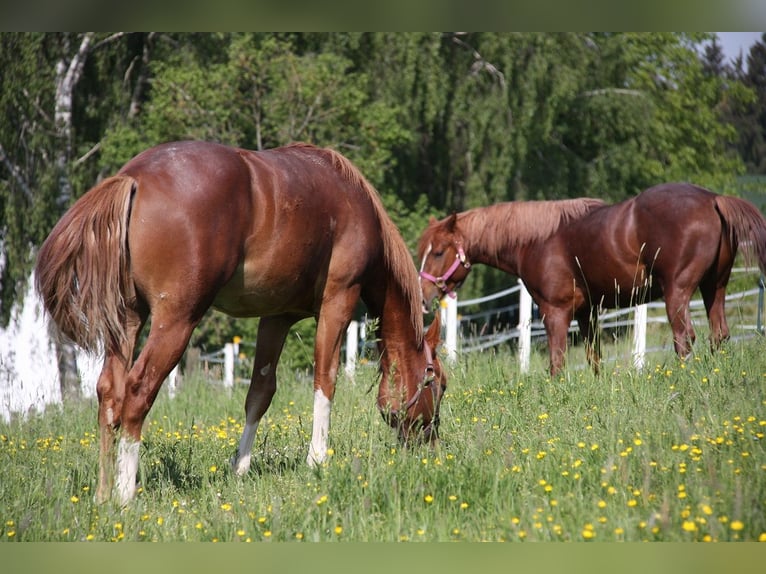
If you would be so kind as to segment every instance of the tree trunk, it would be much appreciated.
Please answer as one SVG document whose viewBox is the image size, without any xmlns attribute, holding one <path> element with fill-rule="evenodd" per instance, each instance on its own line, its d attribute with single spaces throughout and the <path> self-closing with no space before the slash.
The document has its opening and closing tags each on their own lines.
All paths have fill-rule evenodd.
<svg viewBox="0 0 766 574">
<path fill-rule="evenodd" d="M 55 343 L 59 376 L 59 382 L 62 400 L 64 402 L 79 400 L 82 396 L 82 388 L 76 361 L 77 355 L 77 350 L 75 345 L 70 341 L 62 340 L 60 336 L 53 335 Z M 55 331 L 55 326 L 51 326 L 51 331 Z"/>
<path fill-rule="evenodd" d="M 72 115 L 74 90 L 81 77 L 85 62 L 89 53 L 94 33 L 86 33 L 81 37 L 80 46 L 68 62 L 65 55 L 56 63 L 55 127 L 61 143 L 56 158 L 59 186 L 57 201 L 58 207 L 62 210 L 68 209 L 72 196 L 72 187 L 68 172 L 68 166 L 72 158 Z M 59 377 L 62 400 L 76 399 L 81 396 L 81 384 L 76 362 L 76 349 L 73 343 L 54 337 L 59 371 Z M 64 49 L 65 54 L 69 51 Z"/>
</svg>

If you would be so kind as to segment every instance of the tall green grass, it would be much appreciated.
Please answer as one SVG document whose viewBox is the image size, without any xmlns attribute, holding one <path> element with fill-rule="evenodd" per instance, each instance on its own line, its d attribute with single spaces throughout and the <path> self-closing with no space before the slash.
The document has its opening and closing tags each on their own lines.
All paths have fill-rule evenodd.
<svg viewBox="0 0 766 574">
<path fill-rule="evenodd" d="M 535 353 L 530 374 L 520 374 L 515 356 L 505 352 L 465 355 L 449 368 L 449 388 L 442 405 L 441 444 L 403 449 L 375 409 L 375 369 L 361 366 L 355 380 L 339 379 L 330 434 L 331 457 L 316 471 L 304 464 L 311 430 L 312 388 L 283 369 L 277 395 L 258 432 L 251 473 L 244 477 L 233 476 L 228 465 L 243 424 L 244 384 L 229 391 L 199 377 L 184 380 L 175 399 L 162 392 L 144 426 L 137 499 L 125 508 L 93 503 L 97 474 L 98 438 L 95 401 L 69 405 L 0 426 L 0 540 L 7 541 L 572 541 L 766 541 L 766 355 L 762 339 L 727 344 L 719 353 L 707 354 L 698 342 L 698 355 L 681 363 L 672 354 L 652 355 L 640 374 L 618 359 L 608 362 L 600 378 L 575 365 L 576 348 L 563 375 L 552 380 L 546 373 L 547 357 Z"/>
</svg>

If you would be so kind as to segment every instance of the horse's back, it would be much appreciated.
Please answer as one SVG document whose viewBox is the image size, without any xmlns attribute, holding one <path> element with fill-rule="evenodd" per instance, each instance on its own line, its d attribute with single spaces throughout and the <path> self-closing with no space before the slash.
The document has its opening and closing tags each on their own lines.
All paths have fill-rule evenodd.
<svg viewBox="0 0 766 574">
<path fill-rule="evenodd" d="M 150 298 L 152 293 L 183 293 L 190 300 L 199 299 L 202 306 L 211 304 L 233 315 L 258 315 L 301 309 L 310 314 L 318 305 L 325 283 L 336 268 L 345 268 L 350 281 L 356 280 L 366 267 L 369 259 L 380 255 L 380 235 L 372 203 L 356 182 L 336 167 L 330 151 L 307 145 L 294 145 L 257 152 L 213 143 L 191 141 L 163 144 L 139 154 L 120 171 L 138 181 L 129 233 L 132 267 L 138 288 Z"/>
<path fill-rule="evenodd" d="M 566 259 L 573 281 L 581 282 L 593 299 L 603 298 L 605 306 L 611 306 L 619 300 L 620 305 L 629 304 L 633 289 L 651 274 L 658 279 L 652 286 L 652 299 L 661 296 L 663 283 L 677 279 L 696 285 L 713 266 L 721 263 L 721 255 L 729 252 L 721 247 L 722 225 L 716 206 L 716 194 L 694 185 L 682 183 L 668 183 L 652 187 L 633 197 L 616 204 L 599 208 L 562 229 L 560 246 L 570 255 Z"/>
</svg>

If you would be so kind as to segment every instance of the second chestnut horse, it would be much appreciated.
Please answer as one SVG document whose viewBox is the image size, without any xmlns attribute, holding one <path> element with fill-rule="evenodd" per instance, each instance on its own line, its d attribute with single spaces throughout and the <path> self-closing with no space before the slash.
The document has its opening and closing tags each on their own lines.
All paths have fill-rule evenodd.
<svg viewBox="0 0 766 574">
<path fill-rule="evenodd" d="M 426 303 L 458 288 L 469 274 L 471 264 L 484 263 L 521 278 L 540 310 L 548 339 L 551 375 L 558 373 L 564 364 L 569 324 L 575 318 L 585 342 L 587 358 L 597 373 L 599 368 L 598 315 L 600 308 L 627 307 L 664 297 L 676 352 L 681 358 L 689 355 L 696 336 L 690 318 L 689 301 L 699 287 L 709 319 L 711 344 L 713 348 L 730 336 L 725 314 L 725 291 L 739 246 L 747 247 L 744 253 L 766 273 L 766 220 L 754 205 L 745 200 L 717 194 L 689 183 L 665 183 L 649 188 L 636 196 L 611 206 L 590 198 L 555 201 L 507 202 L 454 214 L 439 221 L 432 219 L 419 240 L 418 255 L 421 261 L 421 286 Z"/>
</svg>

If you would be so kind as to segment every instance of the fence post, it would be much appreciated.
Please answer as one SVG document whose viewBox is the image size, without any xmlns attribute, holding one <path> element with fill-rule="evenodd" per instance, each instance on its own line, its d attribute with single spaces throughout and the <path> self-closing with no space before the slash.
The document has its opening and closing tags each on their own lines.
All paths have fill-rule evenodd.
<svg viewBox="0 0 766 574">
<path fill-rule="evenodd" d="M 457 330 L 458 326 L 457 313 L 457 296 L 453 297 L 446 296 L 440 302 L 440 311 L 442 314 L 442 323 L 446 325 L 444 346 L 447 354 L 448 359 L 452 362 L 456 361 L 457 345 Z"/>
<path fill-rule="evenodd" d="M 223 382 L 225 387 L 233 387 L 234 379 L 234 360 L 235 356 L 234 351 L 234 343 L 226 343 L 224 347 L 224 377 Z"/>
<path fill-rule="evenodd" d="M 637 370 L 641 370 L 644 365 L 646 346 L 647 320 L 647 313 L 648 305 L 646 303 L 635 306 L 634 311 L 633 356 L 633 365 Z"/>
<path fill-rule="evenodd" d="M 359 325 L 357 321 L 352 320 L 349 324 L 346 333 L 346 350 L 345 371 L 348 377 L 353 377 L 355 371 L 358 348 L 358 343 Z"/>
<path fill-rule="evenodd" d="M 764 290 L 765 286 L 764 281 L 764 276 L 760 275 L 758 282 L 758 296 L 757 319 L 757 332 L 760 334 L 764 334 L 763 318 L 764 296 Z"/>
<path fill-rule="evenodd" d="M 174 398 L 176 394 L 177 386 L 177 380 L 179 369 L 179 365 L 178 362 L 171 371 L 166 379 L 168 392 L 170 398 Z"/>
<path fill-rule="evenodd" d="M 527 373 L 529 370 L 531 351 L 531 333 L 532 311 L 532 299 L 522 280 L 518 279 L 520 299 L 519 302 L 519 321 L 518 325 L 519 335 L 519 351 L 520 369 L 522 373 Z"/>
</svg>

